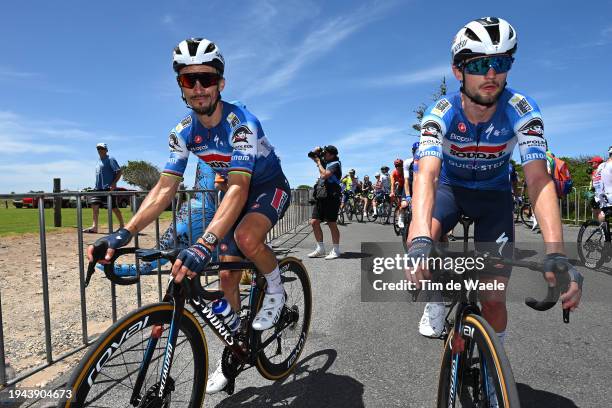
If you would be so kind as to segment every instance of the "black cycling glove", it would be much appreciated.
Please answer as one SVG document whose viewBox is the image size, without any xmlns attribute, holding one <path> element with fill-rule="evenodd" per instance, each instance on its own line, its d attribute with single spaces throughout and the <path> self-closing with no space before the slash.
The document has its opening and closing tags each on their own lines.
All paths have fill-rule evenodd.
<svg viewBox="0 0 612 408">
<path fill-rule="evenodd" d="M 95 242 L 96 247 L 101 243 L 106 242 L 108 248 L 115 249 L 121 248 L 129 243 L 132 237 L 131 232 L 124 228 L 122 228 L 109 235 L 102 237 Z"/>
<path fill-rule="evenodd" d="M 177 260 L 182 260 L 182 266 L 186 267 L 193 272 L 197 273 L 201 273 L 208 264 L 212 257 L 212 253 L 210 249 L 204 245 L 200 243 L 196 243 L 190 247 L 182 250 L 178 255 Z"/>
<path fill-rule="evenodd" d="M 544 261 L 544 268 L 545 272 L 554 272 L 560 268 L 566 269 L 569 275 L 571 281 L 577 282 L 579 288 L 582 290 L 583 280 L 584 279 L 581 273 L 571 264 L 566 256 L 562 254 L 558 253 L 550 253 L 545 256 Z"/>
</svg>

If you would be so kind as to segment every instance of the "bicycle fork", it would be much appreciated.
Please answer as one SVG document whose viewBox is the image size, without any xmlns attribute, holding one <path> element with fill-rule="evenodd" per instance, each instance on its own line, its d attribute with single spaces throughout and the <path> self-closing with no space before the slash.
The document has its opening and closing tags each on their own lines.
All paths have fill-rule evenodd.
<svg viewBox="0 0 612 408">
<path fill-rule="evenodd" d="M 164 357 L 160 375 L 160 383 L 155 385 L 155 397 L 163 400 L 167 386 L 169 391 L 174 391 L 174 385 L 172 380 L 168 381 L 168 378 L 172 363 L 173 356 L 185 302 L 185 296 L 181 290 L 179 294 L 174 294 L 174 283 L 172 281 L 163 300 L 173 302 L 173 306 L 172 318 L 168 334 L 168 339 L 164 353 Z M 158 342 L 162 335 L 164 330 L 162 325 L 157 324 L 152 326 L 151 335 L 148 341 L 143 360 L 139 368 L 139 371 L 129 403 L 136 407 L 142 400 L 141 391 L 148 369 Z"/>
</svg>

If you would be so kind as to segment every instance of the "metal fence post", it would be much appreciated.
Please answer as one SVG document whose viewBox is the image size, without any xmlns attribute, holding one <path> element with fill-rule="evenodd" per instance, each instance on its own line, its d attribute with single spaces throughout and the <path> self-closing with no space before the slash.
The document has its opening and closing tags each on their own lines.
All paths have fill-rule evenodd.
<svg viewBox="0 0 612 408">
<path fill-rule="evenodd" d="M 43 292 L 43 308 L 45 328 L 46 357 L 48 363 L 52 363 L 52 352 L 51 333 L 50 312 L 49 295 L 48 280 L 47 261 L 46 240 L 45 214 L 44 201 L 44 196 L 38 196 L 40 240 L 41 258 L 41 269 Z"/>
<path fill-rule="evenodd" d="M 54 196 L 54 227 L 62 227 L 61 207 L 62 209 L 62 196 Z M 61 178 L 53 178 L 53 193 L 61 193 Z"/>
<path fill-rule="evenodd" d="M 80 288 L 81 310 L 82 338 L 84 345 L 88 344 L 87 310 L 86 304 L 85 277 L 83 242 L 82 213 L 82 203 L 80 194 L 77 194 L 76 200 L 77 204 L 77 237 L 79 269 L 79 280 Z"/>
</svg>

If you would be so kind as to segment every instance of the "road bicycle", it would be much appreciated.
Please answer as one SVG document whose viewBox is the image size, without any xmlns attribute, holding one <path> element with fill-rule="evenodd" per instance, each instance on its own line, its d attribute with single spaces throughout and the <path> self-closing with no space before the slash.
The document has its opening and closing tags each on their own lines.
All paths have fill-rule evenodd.
<svg viewBox="0 0 612 408">
<path fill-rule="evenodd" d="M 392 211 L 390 197 L 388 193 L 384 193 L 380 199 L 377 199 L 376 214 L 374 214 L 373 210 L 368 210 L 367 217 L 369 221 L 377 221 L 383 224 L 387 224 L 390 222 Z"/>
<path fill-rule="evenodd" d="M 579 231 L 577 239 L 577 250 L 579 258 L 586 267 L 593 269 L 598 269 L 605 263 L 610 263 L 612 260 L 612 235 L 610 229 L 609 217 L 612 217 L 612 208 L 605 209 L 605 218 L 603 222 L 595 220 L 589 220 L 583 223 Z"/>
<path fill-rule="evenodd" d="M 503 347 L 494 330 L 484 318 L 478 305 L 477 290 L 468 288 L 467 284 L 463 283 L 460 290 L 453 293 L 443 290 L 443 295 L 451 300 L 450 308 L 445 320 L 445 328 L 441 337 L 444 342 L 443 356 L 440 371 L 437 400 L 437 407 L 520 407 L 520 402 L 511 366 Z M 473 251 L 450 252 L 437 246 L 434 255 L 446 258 L 482 258 L 485 266 L 492 267 L 499 264 L 523 267 L 543 273 L 543 265 L 536 262 L 512 260 Z M 531 298 L 525 299 L 525 303 L 534 310 L 543 311 L 551 309 L 557 302 L 562 288 L 569 284 L 567 270 L 560 269 L 555 271 L 557 285 L 549 288 L 545 299 L 541 301 Z M 473 282 L 478 279 L 470 269 L 464 276 L 465 282 Z M 439 282 L 444 283 L 453 277 L 446 273 L 438 273 Z M 563 321 L 569 324 L 569 309 L 563 311 Z"/>
<path fill-rule="evenodd" d="M 199 278 L 185 279 L 178 285 L 171 278 L 163 301 L 145 306 L 131 312 L 111 326 L 94 344 L 80 362 L 67 384 L 74 398 L 60 405 L 65 407 L 104 406 L 164 407 L 173 406 L 202 407 L 206 387 L 209 361 L 207 343 L 203 327 L 207 326 L 225 345 L 221 360 L 223 373 L 230 380 L 225 390 L 229 395 L 234 392 L 235 379 L 243 371 L 254 366 L 263 377 L 270 380 L 279 380 L 290 374 L 297 362 L 306 342 L 311 318 L 312 299 L 310 282 L 306 269 L 298 259 L 289 257 L 278 262 L 287 299 L 278 322 L 271 330 L 254 331 L 250 325 L 263 302 L 266 280 L 252 262 L 218 262 L 209 264 L 205 272 L 215 273 L 221 270 L 251 271 L 251 285 L 247 300 L 240 311 L 241 327 L 234 335 L 221 318 L 212 311 L 212 302 L 223 297 L 223 292 L 204 290 Z M 105 265 L 104 272 L 109 279 L 117 284 L 126 285 L 135 283 L 140 277 L 120 277 L 114 274 L 113 263 L 119 256 L 135 252 L 138 259 L 148 262 L 163 258 L 173 262 L 180 251 L 140 250 L 133 248 L 122 248 L 117 250 L 110 264 Z M 104 245 L 95 247 L 94 258 L 101 259 L 107 249 Z M 86 285 L 94 272 L 95 261 L 89 264 Z"/>
</svg>

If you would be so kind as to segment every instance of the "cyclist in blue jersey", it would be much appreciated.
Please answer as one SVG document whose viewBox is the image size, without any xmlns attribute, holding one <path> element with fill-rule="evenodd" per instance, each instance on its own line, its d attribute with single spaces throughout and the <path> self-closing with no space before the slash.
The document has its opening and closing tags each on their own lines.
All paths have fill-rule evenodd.
<svg viewBox="0 0 612 408">
<path fill-rule="evenodd" d="M 564 253 L 560 214 L 554 184 L 546 170 L 546 146 L 542 116 L 537 105 L 530 97 L 506 87 L 506 80 L 517 47 L 516 32 L 507 21 L 493 17 L 486 17 L 469 22 L 455 36 L 451 49 L 453 74 L 461 84 L 460 92 L 448 95 L 440 99 L 427 109 L 422 119 L 420 140 L 418 177 L 414 180 L 413 216 L 408 239 L 412 242 L 407 256 L 413 259 L 429 255 L 434 241 L 456 224 L 462 213 L 474 219 L 475 227 L 474 235 L 480 249 L 494 251 L 506 257 L 512 257 L 514 237 L 512 203 L 508 163 L 514 148 L 518 142 L 524 172 L 529 188 L 530 198 L 540 222 L 547 253 L 545 260 L 547 280 L 553 281 L 552 267 L 557 264 L 563 264 L 569 269 L 572 282 L 567 292 L 561 296 L 563 308 L 574 309 L 580 301 L 582 277 L 568 261 Z M 504 291 L 483 291 L 479 293 L 483 315 L 503 341 L 507 320 Z M 440 293 L 432 293 L 419 326 L 420 334 L 437 338 L 443 329 L 445 312 Z M 496 282 L 507 284 L 511 270 L 502 268 L 479 277 L 482 282 Z M 406 272 L 408 279 L 420 286 L 419 280 L 429 275 L 429 271 L 418 269 Z"/>
<path fill-rule="evenodd" d="M 276 257 L 265 241 L 268 232 L 283 216 L 290 202 L 290 188 L 273 147 L 265 136 L 259 120 L 243 106 L 222 101 L 221 94 L 225 86 L 224 72 L 225 61 L 218 47 L 208 39 L 192 38 L 180 42 L 173 52 L 173 66 L 182 97 L 190 111 L 171 131 L 169 138 L 170 156 L 158 183 L 147 196 L 137 213 L 124 229 L 104 238 L 109 245 L 106 260 L 110 259 L 115 249 L 127 244 L 132 236 L 156 219 L 172 200 L 182 179 L 190 152 L 204 161 L 218 174 L 228 181 L 224 197 L 211 222 L 194 245 L 181 251 L 171 271 L 177 283 L 186 277 L 193 278 L 208 264 L 217 246 L 222 261 L 238 261 L 245 257 L 252 261 L 266 278 L 267 286 L 262 306 L 253 322 L 254 330 L 267 330 L 275 325 L 286 300 Z M 240 311 L 239 284 L 241 274 L 223 270 L 220 274 L 220 286 L 234 311 Z M 221 391 L 228 384 L 220 365 L 208 382 L 207 394 Z M 89 247 L 88 254 L 92 260 L 93 247 Z"/>
</svg>

